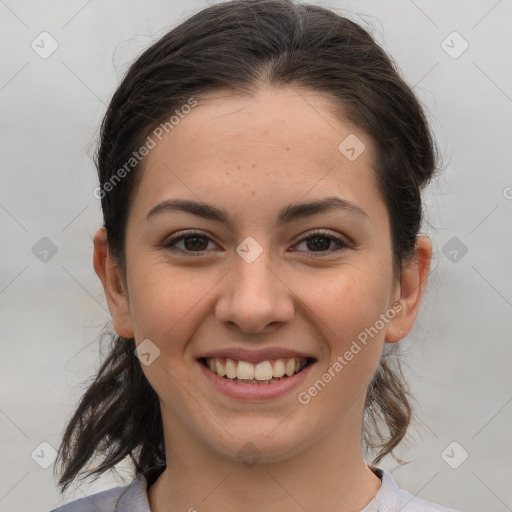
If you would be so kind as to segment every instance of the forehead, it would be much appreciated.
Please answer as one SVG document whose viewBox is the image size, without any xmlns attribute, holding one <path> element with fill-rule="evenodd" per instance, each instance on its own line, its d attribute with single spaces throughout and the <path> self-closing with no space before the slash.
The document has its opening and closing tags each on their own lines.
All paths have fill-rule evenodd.
<svg viewBox="0 0 512 512">
<path fill-rule="evenodd" d="M 374 169 L 374 150 L 372 142 L 366 134 L 343 118 L 330 97 L 314 91 L 292 87 L 260 89 L 254 96 L 240 95 L 224 91 L 197 98 L 197 106 L 182 114 L 169 132 L 164 134 L 144 160 L 143 174 L 138 192 L 147 210 L 158 201 L 166 199 L 174 191 L 193 196 L 216 193 L 226 200 L 239 191 L 251 189 L 251 194 L 265 199 L 282 197 L 288 203 L 301 199 L 310 193 L 317 194 L 333 193 L 353 202 L 360 202 L 363 195 L 378 194 Z"/>
<path fill-rule="evenodd" d="M 224 91 L 209 94 L 198 99 L 198 106 L 182 118 L 169 135 L 174 134 L 172 138 L 200 144 L 204 142 L 203 153 L 209 152 L 213 156 L 218 156 L 223 153 L 233 156 L 237 154 L 246 155 L 250 146 L 265 146 L 266 153 L 259 153 L 261 158 L 277 152 L 294 150 L 291 154 L 280 153 L 283 158 L 302 153 L 310 158 L 318 158 L 331 163 L 340 156 L 339 144 L 350 135 L 358 137 L 360 141 L 365 140 L 367 162 L 373 162 L 373 154 L 372 142 L 367 135 L 351 123 L 341 113 L 341 109 L 330 96 L 308 89 L 288 86 L 281 88 L 261 88 L 253 97 Z M 217 141 L 218 145 L 207 145 Z"/>
</svg>

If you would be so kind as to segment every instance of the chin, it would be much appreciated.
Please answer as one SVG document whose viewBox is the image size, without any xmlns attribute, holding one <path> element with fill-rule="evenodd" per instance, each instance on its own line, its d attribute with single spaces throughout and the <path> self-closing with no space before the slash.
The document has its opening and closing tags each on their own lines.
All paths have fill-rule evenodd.
<svg viewBox="0 0 512 512">
<path fill-rule="evenodd" d="M 229 430 L 229 434 L 224 431 L 220 433 L 220 438 L 214 439 L 210 438 L 207 442 L 220 456 L 232 461 L 238 461 L 246 466 L 251 467 L 256 464 L 271 464 L 285 461 L 299 454 L 308 444 L 304 431 L 292 433 L 289 427 L 279 432 L 280 424 L 284 418 L 277 420 L 248 420 L 245 429 L 242 421 L 237 429 L 233 428 Z M 258 424 L 258 428 L 254 429 L 254 423 Z"/>
</svg>

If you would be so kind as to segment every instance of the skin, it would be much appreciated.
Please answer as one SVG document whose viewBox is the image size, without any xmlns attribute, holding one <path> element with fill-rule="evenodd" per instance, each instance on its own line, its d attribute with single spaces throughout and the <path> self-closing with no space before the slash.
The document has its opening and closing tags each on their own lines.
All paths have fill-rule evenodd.
<svg viewBox="0 0 512 512">
<path fill-rule="evenodd" d="M 94 268 L 102 281 L 116 332 L 139 343 L 148 338 L 160 349 L 160 356 L 142 369 L 161 400 L 168 467 L 147 493 L 153 512 L 169 512 L 194 508 L 200 511 L 314 511 L 361 510 L 375 497 L 381 481 L 367 466 L 359 448 L 366 390 L 379 362 L 385 341 L 393 344 L 408 335 L 416 318 L 431 259 L 430 239 L 419 235 L 413 260 L 404 266 L 398 280 L 394 273 L 388 212 L 376 184 L 374 147 L 368 136 L 333 113 L 333 104 L 321 93 L 288 87 L 280 89 L 261 88 L 254 97 L 218 93 L 204 98 L 146 157 L 140 186 L 131 202 L 126 232 L 126 280 L 108 251 L 105 229 L 99 229 L 94 238 Z M 258 402 L 232 399 L 216 391 L 203 376 L 196 358 L 215 347 L 284 347 L 304 351 L 317 359 L 303 386 L 278 398 Z M 398 302 L 402 310 L 306 405 L 299 404 L 297 393 L 308 389 L 348 349 L 355 338 Z M 278 211 L 288 205 L 335 195 L 356 204 L 366 215 L 358 215 L 346 210 L 331 210 L 295 220 L 284 226 L 275 226 Z M 202 201 L 227 210 L 233 226 L 184 212 L 167 212 L 145 219 L 148 212 L 161 201 L 178 198 Z M 212 241 L 201 239 L 198 252 L 190 239 L 177 244 L 185 253 L 172 252 L 162 245 L 180 230 L 200 230 Z M 349 134 L 355 134 L 367 148 L 352 162 L 337 147 Z M 236 253 L 237 246 L 250 235 L 264 250 L 255 261 L 248 263 Z M 321 238 L 322 250 L 309 246 L 305 240 L 319 227 L 348 243 L 338 250 L 334 240 Z M 261 456 L 257 464 L 249 467 L 240 460 L 236 453 L 250 442 Z"/>
</svg>

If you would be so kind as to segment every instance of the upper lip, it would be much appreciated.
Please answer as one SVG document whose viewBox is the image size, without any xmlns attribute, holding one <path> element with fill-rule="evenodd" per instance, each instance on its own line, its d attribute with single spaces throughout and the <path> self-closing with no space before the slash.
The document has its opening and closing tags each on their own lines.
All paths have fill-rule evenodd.
<svg viewBox="0 0 512 512">
<path fill-rule="evenodd" d="M 290 358 L 301 358 L 316 359 L 312 355 L 305 352 L 283 348 L 274 348 L 270 347 L 262 349 L 252 350 L 241 348 L 223 348 L 212 350 L 199 357 L 199 359 L 204 358 L 229 358 L 240 361 L 244 361 L 252 363 L 257 363 L 261 361 Z"/>
</svg>

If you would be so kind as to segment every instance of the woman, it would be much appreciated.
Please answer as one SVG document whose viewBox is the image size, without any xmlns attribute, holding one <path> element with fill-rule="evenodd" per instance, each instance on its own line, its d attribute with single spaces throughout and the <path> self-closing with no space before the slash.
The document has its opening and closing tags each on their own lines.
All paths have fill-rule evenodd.
<svg viewBox="0 0 512 512">
<path fill-rule="evenodd" d="M 420 499 L 400 490 L 390 474 L 374 465 L 397 446 L 405 434 L 412 415 L 407 390 L 395 352 L 399 342 L 413 327 L 429 270 L 432 250 L 429 239 L 421 234 L 421 191 L 435 173 L 435 148 L 422 108 L 387 56 L 363 28 L 325 8 L 279 0 L 235 1 L 214 5 L 189 18 L 150 47 L 134 62 L 114 95 L 103 122 L 97 160 L 104 225 L 94 237 L 94 267 L 102 282 L 117 336 L 111 352 L 68 425 L 59 452 L 61 490 L 65 490 L 96 455 L 103 459 L 88 474 L 100 474 L 130 455 L 137 476 L 130 485 L 101 492 L 56 509 L 60 511 L 119 511 L 236 510 L 381 511 L 452 510 Z"/>
</svg>

